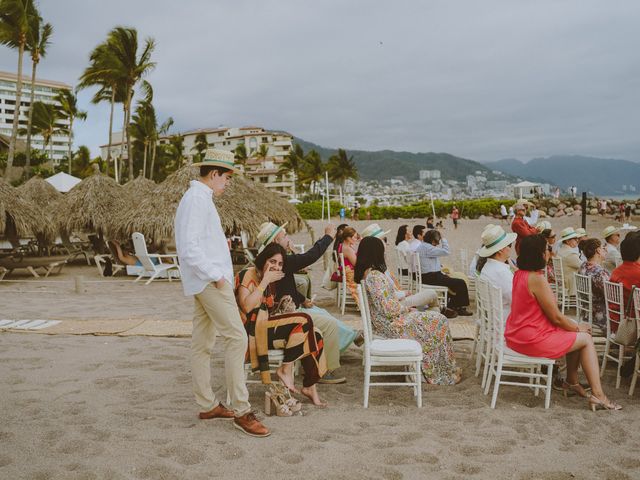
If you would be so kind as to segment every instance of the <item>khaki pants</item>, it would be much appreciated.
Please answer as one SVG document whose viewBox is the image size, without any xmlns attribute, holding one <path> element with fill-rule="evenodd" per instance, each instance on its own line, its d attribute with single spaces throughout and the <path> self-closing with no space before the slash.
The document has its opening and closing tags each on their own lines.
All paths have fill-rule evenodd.
<svg viewBox="0 0 640 480">
<path fill-rule="evenodd" d="M 193 386 L 196 401 L 203 411 L 207 411 L 216 406 L 219 402 L 214 393 L 211 384 L 211 356 L 218 331 L 223 338 L 226 387 L 230 401 L 228 407 L 233 409 L 236 416 L 242 416 L 250 411 L 249 396 L 245 381 L 244 365 L 248 342 L 246 331 L 240 317 L 232 285 L 226 282 L 220 290 L 210 283 L 201 293 L 195 295 L 195 301 L 191 353 L 191 362 Z"/>
</svg>

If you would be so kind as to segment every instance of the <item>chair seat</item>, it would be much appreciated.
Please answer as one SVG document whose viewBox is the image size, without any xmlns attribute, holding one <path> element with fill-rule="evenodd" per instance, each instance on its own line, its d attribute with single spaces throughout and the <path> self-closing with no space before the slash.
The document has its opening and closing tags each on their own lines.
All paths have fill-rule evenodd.
<svg viewBox="0 0 640 480">
<path fill-rule="evenodd" d="M 556 360 L 542 357 L 533 357 L 521 354 L 505 346 L 504 349 L 504 357 L 507 362 L 522 363 L 537 363 L 554 364 Z"/>
<path fill-rule="evenodd" d="M 371 342 L 370 349 L 370 354 L 373 356 L 394 356 L 398 357 L 413 356 L 422 356 L 422 348 L 419 342 L 409 339 L 376 339 Z"/>
<path fill-rule="evenodd" d="M 268 350 L 268 357 L 270 362 L 284 359 L 284 350 L 279 349 L 275 349 L 273 350 Z"/>
</svg>

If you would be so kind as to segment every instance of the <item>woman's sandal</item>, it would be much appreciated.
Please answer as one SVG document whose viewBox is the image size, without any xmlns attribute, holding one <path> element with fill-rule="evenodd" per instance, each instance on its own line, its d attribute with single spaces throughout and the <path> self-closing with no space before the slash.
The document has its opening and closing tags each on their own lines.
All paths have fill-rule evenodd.
<svg viewBox="0 0 640 480">
<path fill-rule="evenodd" d="M 274 387 L 277 393 L 282 396 L 284 402 L 294 414 L 300 412 L 302 408 L 302 403 L 293 397 L 292 397 L 290 389 L 285 386 L 281 384 L 275 384 Z"/>
<path fill-rule="evenodd" d="M 589 398 L 592 396 L 590 392 L 592 389 L 583 387 L 580 383 L 572 384 L 567 383 L 569 382 L 563 381 L 562 386 L 563 395 L 566 397 L 573 396 L 571 395 L 576 394 L 583 398 Z"/>
<path fill-rule="evenodd" d="M 616 403 L 611 401 L 605 397 L 605 401 L 601 400 L 592 394 L 589 398 L 589 404 L 592 411 L 594 412 L 601 409 L 606 410 L 610 410 L 617 411 L 622 409 L 622 406 Z"/>
<path fill-rule="evenodd" d="M 268 416 L 275 415 L 279 417 L 289 417 L 293 415 L 293 413 L 289 407 L 284 401 L 283 395 L 272 391 L 266 391 L 265 394 L 265 414 Z"/>
</svg>

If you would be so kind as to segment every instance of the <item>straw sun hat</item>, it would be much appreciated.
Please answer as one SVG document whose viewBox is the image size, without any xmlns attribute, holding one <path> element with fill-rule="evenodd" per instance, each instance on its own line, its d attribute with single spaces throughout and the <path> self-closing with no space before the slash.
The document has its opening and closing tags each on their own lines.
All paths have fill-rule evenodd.
<svg viewBox="0 0 640 480">
<path fill-rule="evenodd" d="M 608 226 L 603 230 L 602 235 L 604 239 L 606 239 L 610 236 L 616 233 L 620 233 L 620 228 L 619 228 L 612 226 Z"/>
<path fill-rule="evenodd" d="M 506 233 L 502 227 L 498 225 L 488 225 L 484 230 L 481 236 L 483 246 L 481 248 L 478 252 L 479 257 L 488 257 L 502 249 L 514 243 L 518 235 L 514 233 Z"/>
<path fill-rule="evenodd" d="M 560 239 L 562 242 L 567 240 L 579 238 L 576 232 L 573 227 L 568 227 L 564 229 L 563 229 L 560 234 L 561 235 L 561 239 Z"/>
<path fill-rule="evenodd" d="M 361 235 L 363 238 L 370 236 L 382 239 L 390 232 L 390 230 L 384 231 L 381 228 L 377 223 L 375 223 L 368 226 L 362 231 Z"/>
<path fill-rule="evenodd" d="M 542 232 L 547 229 L 552 229 L 552 226 L 550 222 L 548 221 L 540 221 L 536 226 L 537 231 L 541 233 Z"/>
<path fill-rule="evenodd" d="M 233 153 L 228 151 L 217 149 L 207 149 L 203 160 L 192 164 L 194 166 L 207 166 L 220 167 L 228 169 L 235 173 L 241 173 L 240 166 L 235 164 L 235 158 Z"/>
<path fill-rule="evenodd" d="M 283 225 L 279 226 L 271 222 L 265 222 L 260 226 L 260 230 L 257 236 L 257 242 L 259 246 L 258 250 L 259 254 L 281 231 L 283 231 L 288 222 L 285 222 Z"/>
<path fill-rule="evenodd" d="M 587 233 L 585 229 L 583 228 L 579 228 L 575 230 L 577 237 L 575 237 L 579 239 L 587 236 Z"/>
</svg>

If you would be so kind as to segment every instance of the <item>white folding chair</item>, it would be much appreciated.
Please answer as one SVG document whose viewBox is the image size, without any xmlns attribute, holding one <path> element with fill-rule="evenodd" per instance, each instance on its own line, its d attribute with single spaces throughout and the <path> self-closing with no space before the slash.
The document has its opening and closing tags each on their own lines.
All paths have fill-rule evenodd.
<svg viewBox="0 0 640 480">
<path fill-rule="evenodd" d="M 418 252 L 412 252 L 411 256 L 410 269 L 411 283 L 412 289 L 409 290 L 417 293 L 421 291 L 424 286 L 435 291 L 437 295 L 440 308 L 443 310 L 447 308 L 448 300 L 448 288 L 443 286 L 424 284 L 422 282 L 422 277 L 421 266 Z"/>
<path fill-rule="evenodd" d="M 332 270 L 341 274 L 338 267 L 339 263 L 338 255 L 336 250 L 332 250 L 331 258 L 332 264 Z M 339 308 L 341 304 L 341 292 L 342 288 L 341 281 L 339 281 L 337 286 L 335 289 L 336 295 L 335 299 L 336 301 L 336 306 Z"/>
<path fill-rule="evenodd" d="M 636 288 L 633 295 L 634 309 L 636 321 L 636 327 L 640 333 L 640 288 Z M 639 372 L 640 374 L 640 354 L 636 353 L 634 372 L 631 383 L 629 393 L 630 397 L 633 395 Z"/>
<path fill-rule="evenodd" d="M 478 328 L 472 349 L 471 357 L 473 360 L 474 352 L 476 357 L 475 361 L 476 365 L 475 377 L 479 376 L 483 361 L 484 365 L 481 388 L 484 390 L 491 356 L 492 344 L 490 303 L 489 294 L 489 284 L 485 279 L 478 278 L 477 283 L 477 296 L 476 300 L 477 318 L 477 324 Z"/>
<path fill-rule="evenodd" d="M 411 274 L 409 270 L 409 263 L 404 253 L 396 249 L 396 265 L 397 277 L 401 287 L 406 290 L 410 290 L 411 286 Z"/>
<path fill-rule="evenodd" d="M 370 388 L 374 386 L 389 386 L 412 387 L 418 408 L 422 408 L 422 389 L 421 385 L 422 373 L 421 368 L 423 355 L 420 343 L 411 339 L 374 339 L 372 333 L 370 309 L 365 288 L 361 284 L 357 286 L 359 299 L 361 307 L 361 316 L 363 325 L 364 347 L 363 355 L 364 365 L 364 408 L 368 408 Z M 402 376 L 406 382 L 371 382 L 371 376 Z M 374 367 L 405 367 L 401 371 L 373 370 Z"/>
<path fill-rule="evenodd" d="M 591 277 L 589 276 L 576 273 L 574 274 L 576 285 L 576 313 L 577 319 L 584 322 L 588 322 L 591 327 L 593 323 L 593 301 Z"/>
<path fill-rule="evenodd" d="M 346 307 L 349 306 L 357 308 L 357 304 L 355 300 L 351 295 L 348 289 L 347 284 L 346 271 L 343 253 L 339 253 L 338 257 L 340 262 L 341 270 L 341 284 L 337 287 L 342 290 L 339 295 L 340 300 L 340 304 L 341 314 L 344 315 Z"/>
<path fill-rule="evenodd" d="M 272 377 L 278 368 L 282 365 L 284 358 L 284 351 L 280 349 L 275 349 L 273 350 L 268 350 L 269 373 Z M 259 378 L 259 372 L 252 372 L 251 363 L 245 363 L 244 366 L 245 384 L 263 384 L 260 378 L 256 379 L 256 374 Z M 231 402 L 230 394 L 227 390 L 227 406 L 229 406 Z M 294 376 L 296 375 L 298 368 L 298 362 L 296 362 L 294 366 Z M 275 380 L 279 382 L 279 379 Z"/>
<path fill-rule="evenodd" d="M 621 369 L 624 361 L 632 359 L 634 355 L 628 354 L 625 355 L 625 346 L 616 339 L 616 334 L 613 330 L 617 330 L 624 317 L 623 285 L 620 283 L 615 283 L 608 281 L 604 281 L 607 326 L 605 347 L 603 359 L 601 367 L 600 376 L 603 376 L 609 359 L 617 363 L 616 384 L 616 389 L 619 388 L 621 381 Z M 616 357 L 610 353 L 612 346 L 618 348 L 618 353 Z"/>
<path fill-rule="evenodd" d="M 576 307 L 576 297 L 570 295 L 566 287 L 563 266 L 563 261 L 561 257 L 553 257 L 552 261 L 556 284 L 556 299 L 563 315 L 565 314 L 565 309 L 574 308 Z"/>
<path fill-rule="evenodd" d="M 168 278 L 170 282 L 174 278 L 180 278 L 180 268 L 177 262 L 177 255 L 149 254 L 147 248 L 144 235 L 135 231 L 132 235 L 132 239 L 136 256 L 144 269 L 135 280 L 135 283 L 146 276 L 150 276 L 145 285 L 148 285 L 157 278 Z M 169 258 L 173 259 L 175 263 L 162 263 L 162 258 Z M 155 258 L 161 263 L 155 264 L 151 259 Z"/>
<path fill-rule="evenodd" d="M 492 377 L 495 377 L 491 408 L 495 408 L 500 385 L 507 385 L 533 388 L 536 397 L 539 393 L 539 389 L 545 390 L 545 409 L 549 409 L 552 386 L 552 370 L 556 360 L 539 357 L 532 357 L 515 352 L 505 345 L 504 332 L 505 321 L 503 317 L 502 298 L 501 289 L 489 283 L 489 295 L 490 311 L 493 339 L 493 345 L 490 365 L 484 393 L 488 394 L 491 385 Z M 528 383 L 502 380 L 502 376 L 519 377 L 530 379 Z M 547 373 L 541 373 L 542 366 L 547 366 Z M 540 382 L 541 378 L 545 380 L 544 386 Z"/>
</svg>

